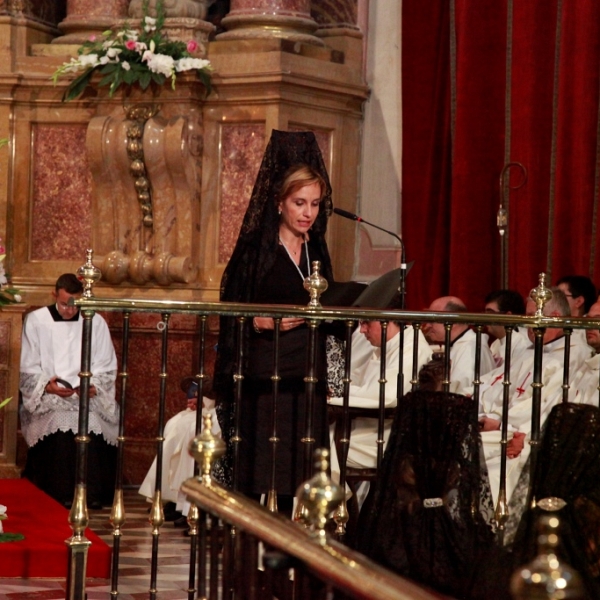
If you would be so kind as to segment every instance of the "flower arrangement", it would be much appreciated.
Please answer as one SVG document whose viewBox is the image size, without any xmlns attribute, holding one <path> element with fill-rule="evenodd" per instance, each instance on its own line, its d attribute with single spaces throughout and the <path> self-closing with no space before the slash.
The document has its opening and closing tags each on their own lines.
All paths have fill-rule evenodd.
<svg viewBox="0 0 600 600">
<path fill-rule="evenodd" d="M 59 67 L 52 76 L 55 85 L 60 77 L 66 74 L 82 72 L 69 85 L 63 96 L 63 101 L 68 102 L 78 97 L 91 82 L 92 75 L 97 71 L 102 77 L 98 86 L 109 86 L 109 94 L 110 98 L 121 86 L 138 84 L 145 91 L 152 83 L 161 86 L 169 79 L 174 90 L 178 73 L 194 70 L 210 94 L 210 74 L 212 69 L 209 60 L 196 58 L 191 55 L 199 48 L 196 40 L 190 40 L 187 44 L 181 41 L 171 41 L 163 32 L 165 17 L 164 3 L 160 0 L 156 5 L 156 18 L 148 15 L 148 0 L 143 0 L 142 20 L 143 30 L 139 32 L 128 27 L 116 32 L 110 30 L 106 31 L 99 37 L 93 36 L 78 49 L 78 59 L 73 58 Z"/>
</svg>

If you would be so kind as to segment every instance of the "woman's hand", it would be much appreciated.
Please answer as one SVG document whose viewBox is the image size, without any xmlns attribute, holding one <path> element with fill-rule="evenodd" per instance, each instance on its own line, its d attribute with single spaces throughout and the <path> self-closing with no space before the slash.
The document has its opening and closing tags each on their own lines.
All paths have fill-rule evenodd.
<svg viewBox="0 0 600 600">
<path fill-rule="evenodd" d="M 257 332 L 265 330 L 274 330 L 274 319 L 266 317 L 254 317 L 253 322 L 254 327 Z M 291 317 L 287 318 L 281 318 L 280 331 L 288 331 L 297 327 L 305 323 L 305 319 L 297 317 Z"/>
</svg>

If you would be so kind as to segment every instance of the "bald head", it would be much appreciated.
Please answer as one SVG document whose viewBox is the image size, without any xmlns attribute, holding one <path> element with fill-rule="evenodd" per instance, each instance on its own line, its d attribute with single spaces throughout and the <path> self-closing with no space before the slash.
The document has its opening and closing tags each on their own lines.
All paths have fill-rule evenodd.
<svg viewBox="0 0 600 600">
<path fill-rule="evenodd" d="M 594 329 L 592 330 L 586 330 L 586 335 L 587 343 L 594 348 L 597 353 L 600 353 L 600 329 Z M 597 302 L 591 306 L 586 316 L 591 319 L 600 320 L 600 302 Z"/>
<path fill-rule="evenodd" d="M 454 296 L 446 296 L 435 299 L 431 304 L 429 308 L 430 311 L 439 312 L 467 312 L 467 308 L 463 301 L 459 298 Z"/>
<path fill-rule="evenodd" d="M 428 310 L 435 312 L 467 312 L 467 308 L 463 301 L 459 298 L 454 296 L 445 296 L 435 299 L 430 305 Z M 440 344 L 445 342 L 445 331 L 443 323 L 424 323 L 422 329 L 427 341 L 431 344 Z M 451 333 L 451 342 L 469 327 L 465 324 L 457 324 L 452 326 Z"/>
</svg>

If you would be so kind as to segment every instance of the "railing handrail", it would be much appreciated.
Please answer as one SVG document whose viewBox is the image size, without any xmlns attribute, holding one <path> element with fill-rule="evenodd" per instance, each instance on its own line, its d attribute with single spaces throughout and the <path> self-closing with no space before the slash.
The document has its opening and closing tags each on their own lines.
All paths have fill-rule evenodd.
<svg viewBox="0 0 600 600">
<path fill-rule="evenodd" d="M 118 312 L 150 312 L 193 313 L 204 315 L 215 314 L 234 317 L 268 316 L 273 317 L 296 316 L 324 321 L 329 320 L 392 320 L 404 322 L 441 322 L 455 324 L 461 323 L 475 325 L 498 325 L 524 327 L 600 329 L 600 319 L 567 316 L 563 317 L 529 316 L 484 313 L 387 310 L 347 307 L 324 307 L 316 309 L 303 306 L 247 303 L 184 301 L 149 299 L 114 299 L 95 297 L 91 299 L 81 298 L 74 303 L 83 310 Z"/>
<path fill-rule="evenodd" d="M 305 528 L 284 517 L 270 513 L 250 499 L 214 484 L 207 486 L 197 479 L 191 477 L 182 485 L 182 491 L 187 494 L 189 500 L 197 504 L 199 508 L 248 533 L 267 544 L 299 560 L 322 580 L 359 599 L 370 600 L 440 600 L 443 596 L 426 591 L 414 583 L 384 569 L 360 554 L 333 540 L 323 547 Z"/>
</svg>

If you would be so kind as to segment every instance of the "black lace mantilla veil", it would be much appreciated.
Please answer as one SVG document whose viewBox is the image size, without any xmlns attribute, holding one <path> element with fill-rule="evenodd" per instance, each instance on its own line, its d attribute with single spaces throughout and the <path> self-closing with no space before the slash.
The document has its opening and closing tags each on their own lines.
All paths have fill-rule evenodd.
<svg viewBox="0 0 600 600">
<path fill-rule="evenodd" d="M 379 483 L 363 508 L 360 518 L 357 549 L 384 566 L 455 598 L 487 598 L 473 591 L 479 560 L 493 545 L 493 532 L 482 515 L 481 496 L 480 440 L 476 409 L 473 399 L 450 393 L 422 390 L 409 393 L 399 403 L 378 479 Z"/>
<path fill-rule="evenodd" d="M 230 302 L 251 302 L 255 299 L 265 276 L 272 269 L 277 253 L 280 217 L 277 211 L 276 198 L 277 188 L 288 168 L 297 164 L 309 165 L 322 176 L 326 184 L 325 194 L 319 208 L 319 213 L 309 233 L 312 244 L 317 246 L 323 259 L 320 272 L 329 282 L 333 281 L 332 267 L 325 239 L 327 221 L 332 211 L 331 188 L 326 167 L 314 134 L 310 132 L 288 132 L 273 130 L 270 140 L 265 151 L 236 245 L 221 280 L 220 300 Z M 235 319 L 221 317 L 217 358 L 215 369 L 215 389 L 217 396 L 217 413 L 225 440 L 230 439 L 232 429 L 233 375 L 235 367 Z M 215 471 L 215 476 L 225 484 L 231 483 L 231 456 L 229 452 Z"/>
<path fill-rule="evenodd" d="M 536 471 L 533 476 L 532 492 L 537 506 L 526 510 L 522 516 L 512 547 L 514 568 L 525 565 L 537 555 L 537 539 L 536 522 L 542 514 L 555 514 L 561 520 L 558 556 L 579 572 L 585 584 L 589 598 L 600 598 L 600 409 L 592 405 L 564 403 L 554 407 L 546 422 L 542 437 Z M 527 498 L 519 494 L 519 489 L 526 487 L 518 485 L 511 501 L 510 510 L 511 518 L 518 518 L 522 515 L 516 511 L 519 505 L 526 506 Z M 543 510 L 545 498 L 560 498 L 565 504 L 560 510 L 550 513 Z"/>
</svg>

